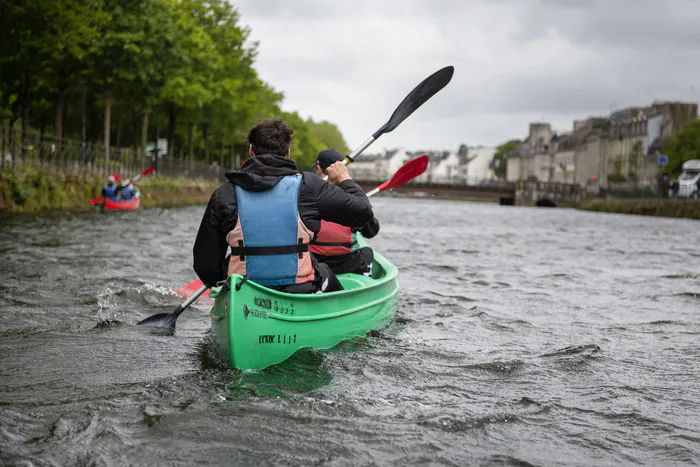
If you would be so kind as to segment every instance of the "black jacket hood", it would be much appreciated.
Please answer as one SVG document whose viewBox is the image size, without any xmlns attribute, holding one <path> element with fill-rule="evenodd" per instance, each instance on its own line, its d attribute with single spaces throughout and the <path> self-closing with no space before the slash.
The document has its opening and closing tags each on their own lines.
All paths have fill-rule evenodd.
<svg viewBox="0 0 700 467">
<path fill-rule="evenodd" d="M 239 186 L 245 190 L 256 192 L 269 190 L 275 186 L 283 177 L 299 173 L 299 169 L 294 161 L 288 158 L 270 154 L 264 154 L 262 155 L 257 155 L 245 161 L 240 171 L 230 171 L 226 173 L 227 179 L 235 185 Z"/>
</svg>

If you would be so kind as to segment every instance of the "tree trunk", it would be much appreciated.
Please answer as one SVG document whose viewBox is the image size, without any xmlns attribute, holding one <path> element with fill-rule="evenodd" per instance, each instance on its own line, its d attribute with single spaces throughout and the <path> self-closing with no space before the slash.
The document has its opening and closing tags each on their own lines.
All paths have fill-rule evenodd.
<svg viewBox="0 0 700 467">
<path fill-rule="evenodd" d="M 29 107 L 26 101 L 23 105 L 22 118 L 21 122 L 22 140 L 22 150 L 23 162 L 26 158 L 27 152 L 28 129 L 29 111 Z"/>
<path fill-rule="evenodd" d="M 21 115 L 22 148 L 22 155 L 24 159 L 26 156 L 27 137 L 29 113 L 29 96 L 30 82 L 31 76 L 28 72 L 24 72 L 24 80 L 21 101 L 22 101 L 21 108 L 22 108 Z"/>
<path fill-rule="evenodd" d="M 203 123 L 202 126 L 202 134 L 204 150 L 204 154 L 206 163 L 208 166 L 210 162 L 210 158 L 208 144 L 208 123 Z"/>
<path fill-rule="evenodd" d="M 105 105 L 104 128 L 104 143 L 105 159 L 108 160 L 110 159 L 110 141 L 111 119 L 111 91 L 107 90 L 105 94 Z"/>
<path fill-rule="evenodd" d="M 7 129 L 3 127 L 2 130 L 2 146 L 0 154 L 1 158 L 2 156 L 1 165 L 2 169 L 5 169 L 6 141 L 7 137 L 9 137 L 9 133 L 12 129 L 8 128 Z"/>
<path fill-rule="evenodd" d="M 176 121 L 176 111 L 174 103 L 169 103 L 169 112 L 168 133 L 167 137 L 168 155 L 171 159 L 175 153 L 174 150 L 173 144 Z"/>
<path fill-rule="evenodd" d="M 16 166 L 15 165 L 16 155 L 16 141 L 17 137 L 14 128 L 16 121 L 19 116 L 15 114 L 10 120 L 10 129 L 9 144 L 9 148 L 11 155 L 12 167 Z"/>
<path fill-rule="evenodd" d="M 64 112 L 65 94 L 65 90 L 60 90 L 57 95 L 56 108 L 55 136 L 58 138 L 63 138 L 63 118 Z"/>
<path fill-rule="evenodd" d="M 121 144 L 122 122 L 120 121 L 119 121 L 117 126 L 116 139 L 115 143 L 115 147 L 119 148 Z"/>
<path fill-rule="evenodd" d="M 46 122 L 46 117 L 45 112 L 42 112 L 40 123 L 40 137 L 39 158 L 41 162 L 43 162 L 44 156 L 44 141 Z"/>
<path fill-rule="evenodd" d="M 193 141 L 193 137 L 194 125 L 191 121 L 189 124 L 188 140 L 189 148 L 188 161 L 190 170 L 192 166 L 193 154 L 193 148 L 194 150 Z"/>
<path fill-rule="evenodd" d="M 224 146 L 223 142 L 220 142 L 219 153 L 219 164 L 222 168 L 225 167 L 225 159 Z"/>
<path fill-rule="evenodd" d="M 145 160 L 147 140 L 148 134 L 148 122 L 149 116 L 147 112 L 144 112 L 141 117 L 142 121 L 141 132 L 141 143 L 140 145 L 141 151 Z"/>
</svg>

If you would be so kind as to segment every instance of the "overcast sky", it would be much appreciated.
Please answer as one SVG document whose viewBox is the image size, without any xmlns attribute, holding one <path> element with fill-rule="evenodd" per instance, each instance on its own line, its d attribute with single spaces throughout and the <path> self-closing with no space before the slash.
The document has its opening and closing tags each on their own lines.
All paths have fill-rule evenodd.
<svg viewBox="0 0 700 467">
<path fill-rule="evenodd" d="M 238 7 L 242 23 L 251 27 L 251 39 L 260 42 L 256 68 L 263 79 L 285 95 L 283 109 L 317 120 L 328 120 L 338 125 L 350 149 L 356 148 L 387 120 L 400 101 L 424 78 L 448 64 L 456 67 L 452 82 L 391 133 L 381 137 L 367 152 L 402 146 L 410 150 L 431 149 L 457 149 L 460 143 L 495 145 L 512 138 L 526 137 L 529 121 L 550 121 L 556 130 L 571 130 L 573 119 L 609 114 L 612 109 L 649 104 L 653 99 L 700 101 L 700 0 L 396 0 L 230 0 Z"/>
</svg>

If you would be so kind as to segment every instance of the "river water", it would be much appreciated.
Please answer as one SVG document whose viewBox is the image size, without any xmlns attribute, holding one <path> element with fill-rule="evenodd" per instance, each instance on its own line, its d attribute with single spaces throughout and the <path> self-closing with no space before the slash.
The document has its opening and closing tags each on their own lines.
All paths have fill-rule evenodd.
<svg viewBox="0 0 700 467">
<path fill-rule="evenodd" d="M 697 221 L 419 199 L 380 197 L 372 201 L 383 228 L 371 245 L 400 267 L 401 299 L 395 320 L 385 329 L 325 351 L 301 351 L 284 363 L 260 372 L 243 373 L 220 366 L 209 338 L 208 301 L 199 301 L 179 318 L 175 336 L 154 336 L 134 324 L 152 314 L 172 310 L 181 300 L 173 290 L 193 280 L 191 247 L 204 207 L 119 213 L 88 213 L 0 219 L 0 465 L 383 465 L 406 464 L 455 465 L 698 465 L 700 460 L 700 227 Z"/>
</svg>

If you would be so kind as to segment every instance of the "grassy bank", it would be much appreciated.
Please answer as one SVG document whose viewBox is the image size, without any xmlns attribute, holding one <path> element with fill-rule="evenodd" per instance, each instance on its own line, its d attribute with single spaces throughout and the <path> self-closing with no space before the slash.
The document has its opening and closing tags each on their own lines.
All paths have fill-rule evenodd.
<svg viewBox="0 0 700 467">
<path fill-rule="evenodd" d="M 53 211 L 76 211 L 96 208 L 89 204 L 90 200 L 99 195 L 105 182 L 103 177 L 85 174 L 75 174 L 58 170 L 40 169 L 26 165 L 19 168 L 0 170 L 0 215 L 15 213 L 39 213 Z M 205 181 L 181 179 L 170 179 L 154 177 L 141 180 L 138 185 L 142 192 L 142 207 L 171 207 L 207 203 L 211 194 L 220 184 Z"/>
<path fill-rule="evenodd" d="M 604 199 L 588 199 L 579 204 L 578 208 L 583 210 L 614 213 L 644 215 L 680 218 L 700 219 L 700 201 L 691 200 L 669 199 L 652 199 L 648 198 L 630 199 L 606 198 Z"/>
</svg>

